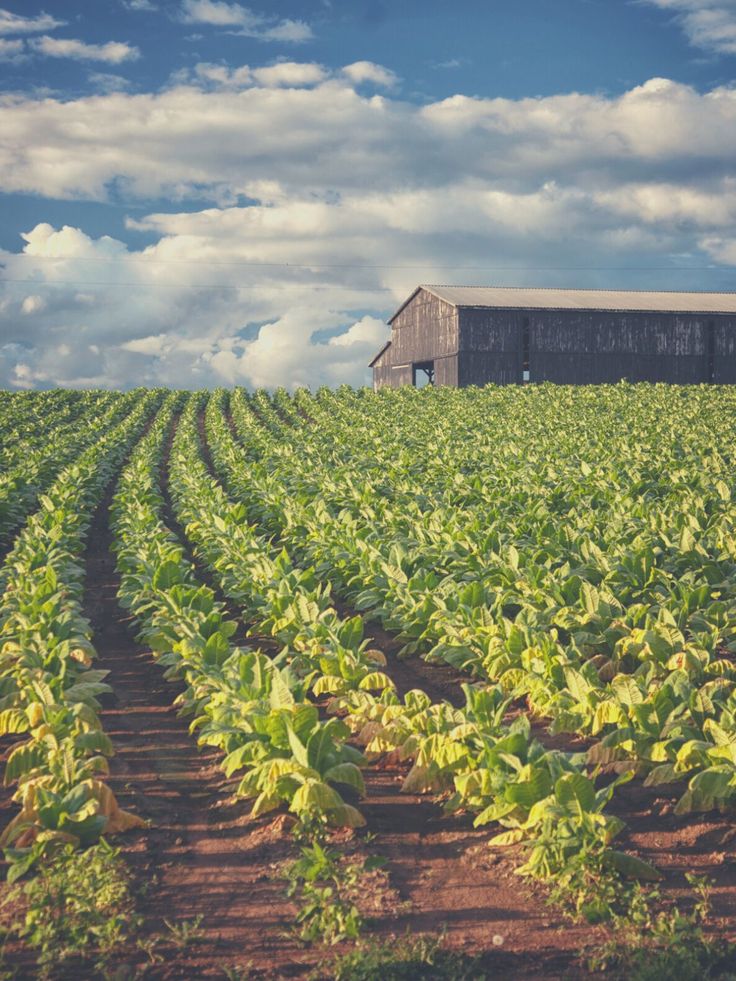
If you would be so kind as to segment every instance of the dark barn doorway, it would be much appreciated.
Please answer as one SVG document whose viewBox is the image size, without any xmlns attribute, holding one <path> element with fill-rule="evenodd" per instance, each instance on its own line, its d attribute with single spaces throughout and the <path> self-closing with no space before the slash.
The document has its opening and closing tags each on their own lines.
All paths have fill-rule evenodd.
<svg viewBox="0 0 736 981">
<path fill-rule="evenodd" d="M 435 370 L 433 361 L 427 361 L 412 364 L 412 383 L 415 387 L 420 388 L 428 386 L 433 386 L 435 382 Z"/>
<path fill-rule="evenodd" d="M 715 325 L 713 320 L 707 322 L 706 343 L 706 381 L 712 385 L 715 380 Z"/>
</svg>

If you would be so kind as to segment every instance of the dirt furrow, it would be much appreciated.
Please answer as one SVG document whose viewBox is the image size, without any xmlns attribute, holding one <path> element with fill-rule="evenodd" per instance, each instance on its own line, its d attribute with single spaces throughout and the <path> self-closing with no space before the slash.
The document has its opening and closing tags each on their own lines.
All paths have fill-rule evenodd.
<svg viewBox="0 0 736 981">
<path fill-rule="evenodd" d="M 143 936 L 162 938 L 155 947 L 164 957 L 163 963 L 148 966 L 146 977 L 165 979 L 223 976 L 223 966 L 249 962 L 265 970 L 275 958 L 299 962 L 300 954 L 293 941 L 283 936 L 293 914 L 273 867 L 287 856 L 291 845 L 272 821 L 250 819 L 248 802 L 232 800 L 231 789 L 216 765 L 217 754 L 210 750 L 200 751 L 173 705 L 178 686 L 168 683 L 151 655 L 136 642 L 131 621 L 117 602 L 118 579 L 108 518 L 112 488 L 94 517 L 85 558 L 87 570 L 85 612 L 92 622 L 100 666 L 110 672 L 107 679 L 113 690 L 102 711 L 102 723 L 116 750 L 109 781 L 121 805 L 151 822 L 148 829 L 117 838 L 143 892 L 140 905 L 145 918 Z M 166 921 L 175 925 L 201 917 L 202 943 L 190 943 L 180 949 Z M 130 959 L 140 967 L 142 955 L 131 948 Z"/>
</svg>

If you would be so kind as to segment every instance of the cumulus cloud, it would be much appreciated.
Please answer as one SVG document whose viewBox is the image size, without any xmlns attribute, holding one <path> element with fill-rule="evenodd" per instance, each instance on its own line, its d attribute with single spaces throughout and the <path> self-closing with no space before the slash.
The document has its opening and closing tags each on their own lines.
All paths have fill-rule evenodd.
<svg viewBox="0 0 736 981">
<path fill-rule="evenodd" d="M 40 312 L 46 308 L 46 302 L 41 296 L 35 295 L 29 295 L 23 299 L 20 309 L 22 314 L 28 316 Z"/>
<path fill-rule="evenodd" d="M 719 288 L 729 281 L 686 272 L 667 278 L 610 269 L 736 264 L 736 91 L 723 86 L 704 93 L 666 79 L 652 79 L 616 97 L 575 93 L 534 99 L 481 99 L 458 95 L 422 107 L 359 88 L 368 76 L 309 63 L 280 62 L 261 67 L 202 64 L 158 94 L 113 93 L 66 101 L 15 96 L 0 101 L 0 190 L 105 200 L 111 184 L 130 201 L 156 197 L 167 204 L 127 223 L 153 243 L 136 251 L 109 237 L 92 238 L 82 229 L 41 224 L 25 232 L 23 254 L 0 253 L 6 281 L 0 288 L 0 383 L 24 387 L 57 383 L 209 385 L 213 384 L 288 385 L 370 381 L 367 363 L 389 334 L 384 320 L 418 282 L 506 282 L 514 284 L 612 286 L 688 288 Z M 209 206 L 176 203 L 209 195 Z"/>
<path fill-rule="evenodd" d="M 0 8 L 0 35 L 8 35 L 29 34 L 52 30 L 66 23 L 44 13 L 42 13 L 35 17 L 26 17 Z"/>
<path fill-rule="evenodd" d="M 674 13 L 678 22 L 693 45 L 719 53 L 730 54 L 736 53 L 736 0 L 643 0 L 650 4 Z"/>
<path fill-rule="evenodd" d="M 575 93 L 535 99 L 481 99 L 459 95 L 422 107 L 384 96 L 361 96 L 348 81 L 332 76 L 315 85 L 320 66 L 288 63 L 255 70 L 212 67 L 202 70 L 234 91 L 209 92 L 206 85 L 190 82 L 156 93 L 62 100 L 7 97 L 0 104 L 0 189 L 61 197 L 105 198 L 110 182 L 123 180 L 130 196 L 157 197 L 211 194 L 214 201 L 224 187 L 235 195 L 245 193 L 254 181 L 274 180 L 290 193 L 326 194 L 370 187 L 440 186 L 474 178 L 503 188 L 538 187 L 553 177 L 564 185 L 583 187 L 630 180 L 689 185 L 693 179 L 701 183 L 731 175 L 736 154 L 736 90 L 722 86 L 705 93 L 665 79 L 653 79 L 616 97 Z M 274 90 L 263 83 L 294 82 L 297 77 L 312 84 Z"/>
<path fill-rule="evenodd" d="M 341 289 L 315 291 L 309 282 L 285 284 L 272 274 L 244 285 L 243 269 L 229 264 L 211 269 L 195 257 L 201 248 L 199 242 L 165 241 L 139 252 L 130 252 L 122 242 L 106 237 L 95 239 L 68 225 L 59 230 L 44 222 L 23 235 L 26 244 L 22 255 L 0 254 L 7 278 L 27 282 L 7 285 L 0 312 L 0 385 L 22 388 L 59 384 L 74 387 L 93 383 L 117 387 L 138 384 L 184 386 L 229 384 L 272 385 L 367 383 L 367 362 L 389 333 L 385 322 L 372 316 L 355 317 L 350 310 L 363 304 L 368 294 L 344 290 L 342 308 L 334 302 Z M 227 245 L 210 250 L 220 256 L 231 254 Z M 39 291 L 30 294 L 28 281 Z"/>
<path fill-rule="evenodd" d="M 25 46 L 23 40 L 17 39 L 5 39 L 0 37 L 0 61 L 16 61 L 24 56 Z"/>
<path fill-rule="evenodd" d="M 86 61 L 98 61 L 113 64 L 119 64 L 125 61 L 134 60 L 140 57 L 140 49 L 123 42 L 108 42 L 104 44 L 91 44 L 75 39 L 67 39 L 55 38 L 45 35 L 29 42 L 29 46 L 36 52 L 47 57 L 64 58 Z"/>
<path fill-rule="evenodd" d="M 130 88 L 131 84 L 130 80 L 124 77 L 113 73 L 97 72 L 90 72 L 87 77 L 89 82 L 100 92 L 105 93 L 124 91 Z"/>
<path fill-rule="evenodd" d="M 255 12 L 249 8 L 237 3 L 229 3 L 222 0 L 184 0 L 180 9 L 180 16 L 185 23 L 204 24 L 216 27 L 234 29 L 240 34 L 266 41 L 278 41 L 290 43 L 299 43 L 307 41 L 313 37 L 313 33 L 309 25 L 302 21 L 290 19 L 280 19 Z"/>
<path fill-rule="evenodd" d="M 343 73 L 353 84 L 369 83 L 386 88 L 393 88 L 398 82 L 398 78 L 395 73 L 380 65 L 369 61 L 358 61 L 342 68 Z"/>
<path fill-rule="evenodd" d="M 209 87 L 236 89 L 244 89 L 252 86 L 267 87 L 305 87 L 317 85 L 328 77 L 328 72 L 321 64 L 281 61 L 272 65 L 252 68 L 247 64 L 233 69 L 228 66 L 209 63 L 199 63 L 190 71 L 178 72 L 174 77 L 173 82 L 185 83 L 192 82 Z"/>
</svg>

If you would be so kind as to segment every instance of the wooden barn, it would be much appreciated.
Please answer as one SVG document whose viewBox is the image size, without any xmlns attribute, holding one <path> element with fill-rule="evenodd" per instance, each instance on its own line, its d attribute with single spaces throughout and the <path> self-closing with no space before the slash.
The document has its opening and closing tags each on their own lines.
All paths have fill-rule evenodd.
<svg viewBox="0 0 736 981">
<path fill-rule="evenodd" d="M 413 292 L 390 319 L 392 337 L 372 361 L 374 388 L 430 384 L 458 386 L 549 381 L 562 384 L 608 383 L 622 380 L 655 382 L 736 384 L 736 293 L 628 291 L 422 285 Z"/>
</svg>

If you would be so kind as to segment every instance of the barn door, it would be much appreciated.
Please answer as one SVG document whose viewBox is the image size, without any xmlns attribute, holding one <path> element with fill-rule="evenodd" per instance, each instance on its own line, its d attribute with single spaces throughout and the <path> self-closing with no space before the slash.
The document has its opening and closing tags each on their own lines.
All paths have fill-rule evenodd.
<svg viewBox="0 0 736 981">
<path fill-rule="evenodd" d="M 522 384 L 530 383 L 531 379 L 530 354 L 530 322 L 528 317 L 524 317 L 522 322 L 521 333 L 521 378 Z"/>
</svg>

